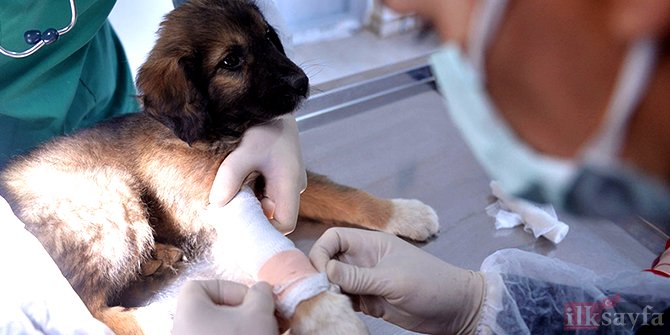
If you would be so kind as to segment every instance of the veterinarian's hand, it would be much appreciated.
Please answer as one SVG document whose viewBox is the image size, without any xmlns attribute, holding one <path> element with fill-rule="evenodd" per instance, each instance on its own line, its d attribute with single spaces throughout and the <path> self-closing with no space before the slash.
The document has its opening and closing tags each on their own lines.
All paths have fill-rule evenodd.
<svg viewBox="0 0 670 335">
<path fill-rule="evenodd" d="M 274 313 L 274 301 L 272 289 L 267 283 L 259 283 L 249 288 L 241 284 L 222 280 L 211 280 L 209 281 L 189 281 L 181 289 L 174 318 L 173 334 L 278 334 L 278 325 Z"/>
<path fill-rule="evenodd" d="M 235 196 L 246 177 L 256 170 L 264 176 L 266 181 L 265 194 L 266 198 L 261 201 L 265 213 L 276 228 L 284 234 L 292 232 L 296 227 L 301 192 L 306 188 L 307 179 L 301 152 L 296 122 L 293 115 L 286 115 L 268 124 L 253 127 L 246 131 L 239 147 L 235 150 L 224 160 L 219 169 L 210 192 L 210 204 L 222 206 L 226 204 Z"/>
<path fill-rule="evenodd" d="M 485 282 L 482 274 L 466 270 L 450 265 L 393 235 L 383 233 L 351 228 L 331 228 L 316 242 L 310 253 L 310 258 L 313 264 L 319 271 L 326 272 L 330 281 L 340 286 L 343 292 L 350 294 L 355 306 L 363 312 L 374 317 L 381 317 L 385 320 L 410 330 L 435 334 L 469 334 L 475 332 L 483 299 Z"/>
</svg>

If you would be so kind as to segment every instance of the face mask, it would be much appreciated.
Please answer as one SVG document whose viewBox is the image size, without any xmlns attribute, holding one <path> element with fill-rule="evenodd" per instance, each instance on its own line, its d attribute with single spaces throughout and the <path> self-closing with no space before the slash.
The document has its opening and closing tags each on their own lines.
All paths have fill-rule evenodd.
<svg viewBox="0 0 670 335">
<path fill-rule="evenodd" d="M 540 203 L 550 203 L 560 209 L 574 214 L 618 220 L 638 215 L 653 222 L 670 223 L 670 192 L 663 183 L 641 173 L 618 160 L 617 155 L 623 141 L 628 120 L 645 88 L 654 62 L 655 49 L 652 42 L 642 41 L 631 48 L 620 77 L 619 83 L 602 129 L 583 149 L 577 159 L 564 159 L 543 154 L 534 150 L 519 139 L 514 132 L 499 115 L 485 89 L 483 75 L 463 53 L 458 45 L 450 43 L 431 57 L 431 66 L 452 118 L 474 155 L 492 179 L 498 181 L 505 192 Z"/>
</svg>

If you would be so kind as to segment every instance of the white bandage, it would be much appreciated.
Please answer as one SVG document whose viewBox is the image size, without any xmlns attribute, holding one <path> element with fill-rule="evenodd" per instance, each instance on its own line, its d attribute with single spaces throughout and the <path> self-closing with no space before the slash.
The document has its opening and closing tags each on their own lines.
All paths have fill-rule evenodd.
<svg viewBox="0 0 670 335">
<path fill-rule="evenodd" d="M 216 227 L 221 247 L 215 252 L 223 252 L 234 256 L 235 261 L 242 270 L 251 275 L 257 280 L 257 274 L 265 262 L 273 256 L 283 251 L 297 250 L 292 242 L 272 226 L 264 214 L 259 201 L 249 187 L 244 187 L 228 204 L 222 207 L 209 207 L 208 212 L 210 222 Z"/>
<path fill-rule="evenodd" d="M 249 187 L 244 187 L 226 206 L 208 209 L 209 222 L 216 227 L 218 236 L 217 247 L 212 251 L 233 255 L 236 265 L 255 280 L 266 281 L 273 285 L 278 309 L 284 317 L 290 318 L 300 302 L 313 297 L 328 289 L 329 285 L 325 274 L 320 274 L 313 268 L 305 255 L 287 238 L 273 227 L 264 214 L 259 201 Z"/>
</svg>

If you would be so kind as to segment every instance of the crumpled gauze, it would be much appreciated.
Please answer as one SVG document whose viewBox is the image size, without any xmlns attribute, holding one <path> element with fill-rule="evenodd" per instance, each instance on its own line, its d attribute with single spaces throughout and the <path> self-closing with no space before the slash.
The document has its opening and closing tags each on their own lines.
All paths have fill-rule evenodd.
<svg viewBox="0 0 670 335">
<path fill-rule="evenodd" d="M 485 208 L 488 215 L 496 218 L 495 225 L 496 229 L 512 228 L 523 224 L 525 231 L 530 232 L 537 238 L 541 236 L 556 244 L 560 243 L 565 237 L 569 230 L 569 226 L 563 222 L 559 220 L 553 206 L 549 205 L 542 205 L 530 202 L 526 200 L 515 198 L 504 193 L 496 181 L 492 181 L 490 185 L 493 194 L 498 200 Z"/>
</svg>

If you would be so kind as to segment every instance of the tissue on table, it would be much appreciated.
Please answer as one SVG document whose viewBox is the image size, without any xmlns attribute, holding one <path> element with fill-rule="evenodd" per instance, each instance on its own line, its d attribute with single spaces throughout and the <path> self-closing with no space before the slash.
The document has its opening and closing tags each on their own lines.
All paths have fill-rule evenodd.
<svg viewBox="0 0 670 335">
<path fill-rule="evenodd" d="M 511 228 L 524 224 L 524 231 L 532 232 L 536 238 L 542 236 L 556 244 L 560 243 L 565 237 L 569 230 L 569 226 L 559 220 L 554 209 L 551 205 L 540 205 L 521 199 L 515 198 L 504 193 L 496 181 L 492 181 L 490 185 L 493 194 L 498 200 L 486 208 L 486 213 L 496 219 L 496 229 Z"/>
</svg>

